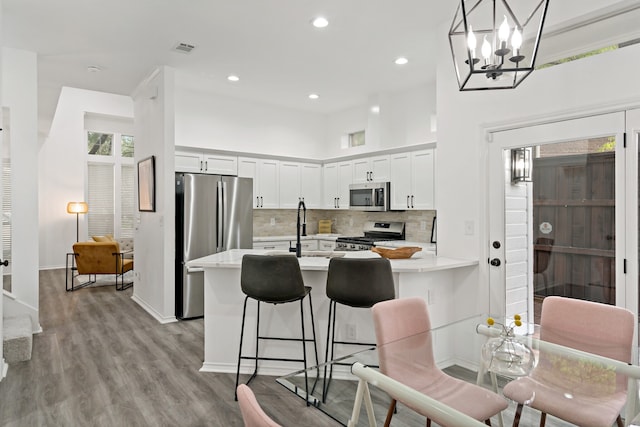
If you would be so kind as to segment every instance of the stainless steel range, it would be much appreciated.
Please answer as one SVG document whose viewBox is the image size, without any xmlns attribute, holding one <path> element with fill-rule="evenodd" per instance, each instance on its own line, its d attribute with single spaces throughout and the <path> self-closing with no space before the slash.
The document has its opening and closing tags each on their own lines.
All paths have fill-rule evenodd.
<svg viewBox="0 0 640 427">
<path fill-rule="evenodd" d="M 405 222 L 382 222 L 366 221 L 364 227 L 364 236 L 346 237 L 338 237 L 336 240 L 336 245 L 335 249 L 341 251 L 358 251 L 369 250 L 375 246 L 374 242 L 394 240 L 405 240 Z"/>
</svg>

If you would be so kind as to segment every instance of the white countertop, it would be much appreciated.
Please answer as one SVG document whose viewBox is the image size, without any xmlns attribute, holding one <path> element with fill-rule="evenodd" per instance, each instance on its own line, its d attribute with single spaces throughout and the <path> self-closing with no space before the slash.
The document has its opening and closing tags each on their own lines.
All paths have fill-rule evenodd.
<svg viewBox="0 0 640 427">
<path fill-rule="evenodd" d="M 295 235 L 263 236 L 254 236 L 253 239 L 254 242 L 277 241 L 295 241 L 298 237 L 294 234 Z M 331 233 L 333 234 L 318 234 L 303 236 L 301 236 L 301 240 L 310 240 L 314 239 L 331 240 L 335 241 L 341 234 Z"/>
<path fill-rule="evenodd" d="M 478 265 L 478 260 L 470 260 L 439 257 L 427 251 L 418 252 L 408 259 L 390 260 L 393 272 L 400 273 L 418 273 L 452 269 Z M 280 251 L 257 249 L 234 249 L 193 260 L 187 263 L 187 267 L 198 268 L 240 268 L 243 255 L 248 254 L 282 254 L 287 252 Z M 324 271 L 328 269 L 329 260 L 327 256 L 312 256 L 308 257 L 302 256 L 299 260 L 301 270 L 315 270 Z M 344 252 L 344 256 L 350 258 L 374 258 L 380 255 L 370 251 L 354 251 L 352 252 Z M 322 254 L 323 251 L 308 251 L 315 254 Z M 325 251 L 329 255 L 332 251 Z"/>
</svg>

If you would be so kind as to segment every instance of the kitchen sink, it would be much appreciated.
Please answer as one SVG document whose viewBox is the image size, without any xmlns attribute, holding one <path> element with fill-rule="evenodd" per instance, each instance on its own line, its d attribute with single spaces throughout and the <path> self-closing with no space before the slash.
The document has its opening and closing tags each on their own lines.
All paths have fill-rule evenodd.
<svg viewBox="0 0 640 427">
<path fill-rule="evenodd" d="M 301 257 L 321 257 L 326 258 L 341 257 L 345 256 L 345 252 L 337 251 L 310 250 L 301 250 Z M 295 252 L 291 252 L 282 250 L 278 251 L 272 251 L 266 252 L 266 255 L 289 255 L 296 256 Z"/>
</svg>

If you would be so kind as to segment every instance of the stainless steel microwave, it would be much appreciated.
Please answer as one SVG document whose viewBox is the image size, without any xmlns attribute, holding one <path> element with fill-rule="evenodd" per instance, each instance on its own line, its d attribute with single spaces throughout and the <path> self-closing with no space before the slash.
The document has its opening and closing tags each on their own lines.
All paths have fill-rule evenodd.
<svg viewBox="0 0 640 427">
<path fill-rule="evenodd" d="M 365 182 L 367 183 L 351 184 L 349 187 L 349 208 L 353 210 L 368 211 L 388 211 L 390 208 L 390 182 Z"/>
</svg>

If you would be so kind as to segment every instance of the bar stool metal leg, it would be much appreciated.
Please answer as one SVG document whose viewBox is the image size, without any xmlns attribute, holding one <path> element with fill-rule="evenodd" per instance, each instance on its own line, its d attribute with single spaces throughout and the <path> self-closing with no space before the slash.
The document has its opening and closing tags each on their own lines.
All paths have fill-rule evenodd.
<svg viewBox="0 0 640 427">
<path fill-rule="evenodd" d="M 238 354 L 238 358 L 236 378 L 236 384 L 234 390 L 234 398 L 237 402 L 237 388 L 239 384 L 239 378 L 241 359 L 242 353 L 243 337 L 244 333 L 245 319 L 247 303 L 249 297 L 247 296 L 244 301 L 243 310 L 242 320 L 241 325 L 241 331 L 239 349 Z"/>
<path fill-rule="evenodd" d="M 328 393 L 329 383 L 331 382 L 333 365 L 329 366 L 329 375 L 327 378 L 327 363 L 334 358 L 335 331 L 335 327 L 337 304 L 335 300 L 330 300 L 329 313 L 326 348 L 325 353 L 325 363 L 323 377 L 323 403 L 326 403 L 326 396 Z"/>
</svg>

